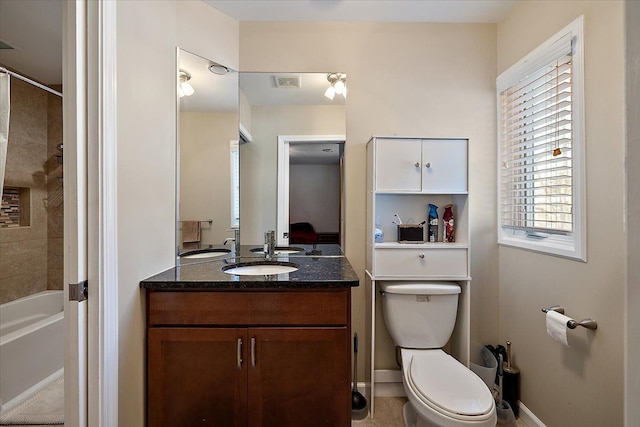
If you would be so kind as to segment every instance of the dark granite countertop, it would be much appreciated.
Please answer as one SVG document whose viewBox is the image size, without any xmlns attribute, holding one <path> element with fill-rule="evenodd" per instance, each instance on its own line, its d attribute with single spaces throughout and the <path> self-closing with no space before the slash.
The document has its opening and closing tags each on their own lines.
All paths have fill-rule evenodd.
<svg viewBox="0 0 640 427">
<path fill-rule="evenodd" d="M 222 271 L 223 267 L 240 262 L 254 262 L 264 258 L 261 254 L 236 258 L 232 252 L 231 254 L 198 262 L 187 263 L 170 269 L 140 281 L 141 288 L 156 290 L 192 290 L 215 289 L 296 288 L 321 288 L 354 287 L 359 286 L 359 279 L 345 256 L 286 256 L 282 255 L 273 259 L 277 262 L 292 262 L 298 265 L 298 270 L 290 273 L 269 275 L 252 276 L 246 275 L 240 276 L 226 273 Z M 241 253 L 246 252 L 241 248 Z"/>
</svg>

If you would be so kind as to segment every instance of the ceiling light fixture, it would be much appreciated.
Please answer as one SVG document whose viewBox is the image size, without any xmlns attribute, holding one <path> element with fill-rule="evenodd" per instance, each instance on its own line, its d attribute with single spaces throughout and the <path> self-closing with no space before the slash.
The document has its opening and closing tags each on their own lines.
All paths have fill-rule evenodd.
<svg viewBox="0 0 640 427">
<path fill-rule="evenodd" d="M 331 100 L 333 100 L 336 94 L 342 94 L 346 99 L 346 74 L 338 73 L 328 73 L 327 78 L 330 84 L 329 88 L 325 91 L 324 96 Z"/>
<path fill-rule="evenodd" d="M 190 83 L 188 83 L 191 78 L 191 74 L 185 70 L 181 69 L 179 71 L 179 82 L 178 89 L 179 97 L 181 98 L 184 96 L 190 96 L 194 94 L 194 90 Z"/>
</svg>

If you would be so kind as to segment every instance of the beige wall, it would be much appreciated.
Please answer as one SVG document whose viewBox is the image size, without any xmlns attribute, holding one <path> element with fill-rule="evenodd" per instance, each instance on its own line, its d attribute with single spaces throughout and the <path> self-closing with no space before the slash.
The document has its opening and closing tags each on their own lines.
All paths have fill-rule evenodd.
<svg viewBox="0 0 640 427">
<path fill-rule="evenodd" d="M 201 243 L 219 245 L 223 243 L 225 238 L 235 236 L 231 229 L 231 204 L 230 200 L 231 182 L 230 140 L 238 140 L 238 113 L 180 112 L 180 220 L 199 220 L 214 219 L 212 224 L 201 223 Z"/>
<path fill-rule="evenodd" d="M 191 52 L 238 69 L 238 23 L 201 2 L 183 1 L 119 1 L 116 6 L 118 83 L 117 94 L 117 145 L 118 285 L 119 351 L 118 424 L 122 426 L 144 426 L 145 372 L 145 314 L 144 292 L 139 289 L 139 281 L 174 265 L 175 237 L 175 211 L 176 47 L 181 47 Z"/>
<path fill-rule="evenodd" d="M 277 199 L 277 135 L 345 135 L 345 110 L 343 106 L 252 106 L 251 111 L 251 128 L 253 142 L 240 145 L 240 178 L 241 194 L 240 205 L 241 243 L 251 245 L 262 245 L 264 241 L 264 232 L 276 229 Z M 276 71 L 268 69 L 264 71 Z"/>
<path fill-rule="evenodd" d="M 312 224 L 316 232 L 339 233 L 340 220 L 340 165 L 312 164 L 292 164 L 290 168 L 290 223 L 303 222 L 308 222 Z"/>
<path fill-rule="evenodd" d="M 514 359 L 522 374 L 521 401 L 549 427 L 582 426 L 621 426 L 623 410 L 623 374 L 625 295 L 624 162 L 625 149 L 624 122 L 624 76 L 623 3 L 615 1 L 528 1 L 519 3 L 504 21 L 498 25 L 498 69 L 500 73 L 579 16 L 584 14 L 587 213 L 587 244 L 588 262 L 584 263 L 501 246 L 499 253 L 500 286 L 499 303 L 501 341 L 509 339 L 513 342 Z M 555 304 L 564 305 L 567 315 L 579 318 L 592 317 L 598 321 L 598 330 L 594 333 L 580 328 L 570 334 L 577 341 L 576 348 L 566 349 L 546 336 L 545 319 L 540 309 Z"/>
<path fill-rule="evenodd" d="M 640 2 L 634 1 L 627 1 L 625 10 L 626 46 L 627 119 L 627 155 L 625 168 L 627 173 L 626 185 L 628 209 L 627 213 L 628 241 L 627 266 L 628 275 L 627 282 L 626 370 L 625 375 L 626 383 L 625 396 L 626 412 L 625 425 L 629 427 L 640 425 L 640 363 L 640 309 L 640 263 L 636 262 L 640 259 L 640 186 L 636 184 L 640 181 L 640 168 L 631 166 L 640 163 Z"/>
<path fill-rule="evenodd" d="M 365 145 L 372 135 L 392 135 L 438 137 L 462 137 L 470 139 L 470 184 L 472 284 L 472 337 L 482 343 L 494 342 L 497 338 L 498 279 L 495 216 L 496 185 L 495 128 L 496 26 L 489 24 L 391 24 L 365 23 L 280 23 L 240 22 L 240 71 L 336 71 L 348 73 L 348 95 L 346 109 L 345 179 L 346 189 L 346 254 L 361 280 L 361 286 L 352 291 L 353 330 L 359 333 L 362 348 L 366 348 L 364 293 L 366 194 L 365 183 Z M 393 347 L 387 339 L 383 354 L 376 359 L 383 364 L 393 363 Z M 365 368 L 360 364 L 360 377 Z"/>
<path fill-rule="evenodd" d="M 61 98 L 15 78 L 11 78 L 11 112 L 4 186 L 29 188 L 30 206 L 30 225 L 17 228 L 0 228 L 0 303 L 9 301 L 49 289 L 62 289 L 62 182 L 57 178 L 62 172 L 61 162 L 54 156 L 63 154 L 55 148 L 61 141 Z"/>
</svg>

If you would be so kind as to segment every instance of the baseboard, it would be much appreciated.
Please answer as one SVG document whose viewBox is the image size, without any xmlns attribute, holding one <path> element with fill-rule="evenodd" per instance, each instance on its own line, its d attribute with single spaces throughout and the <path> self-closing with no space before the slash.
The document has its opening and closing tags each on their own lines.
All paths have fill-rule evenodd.
<svg viewBox="0 0 640 427">
<path fill-rule="evenodd" d="M 402 381 L 402 372 L 399 370 L 375 370 L 375 397 L 402 397 L 406 396 Z"/>
<path fill-rule="evenodd" d="M 540 420 L 520 401 L 518 401 L 519 413 L 519 417 L 521 421 L 525 423 L 529 427 L 546 427 L 546 425 Z"/>
</svg>

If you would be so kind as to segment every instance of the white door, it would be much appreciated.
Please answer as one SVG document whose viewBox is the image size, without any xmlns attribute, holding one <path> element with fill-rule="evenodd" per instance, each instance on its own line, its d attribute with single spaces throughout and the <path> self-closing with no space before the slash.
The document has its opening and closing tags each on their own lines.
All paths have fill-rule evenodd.
<svg viewBox="0 0 640 427">
<path fill-rule="evenodd" d="M 64 1 L 63 18 L 63 123 L 64 167 L 64 235 L 65 349 L 64 371 L 65 379 L 65 406 L 64 410 L 66 427 L 87 426 L 87 301 L 69 301 L 69 284 L 75 284 L 88 279 L 87 248 L 87 185 L 86 162 L 86 99 L 85 40 L 84 31 L 86 19 L 86 11 L 84 2 Z"/>
<path fill-rule="evenodd" d="M 303 143 L 344 143 L 346 139 L 344 135 L 282 135 L 278 137 L 278 162 L 277 171 L 278 175 L 277 186 L 277 205 L 276 244 L 279 246 L 289 246 L 289 159 L 290 143 L 294 142 Z M 341 232 L 344 225 L 344 203 L 341 202 L 340 221 Z M 342 234 L 340 239 L 344 239 L 344 234 Z M 344 201 L 343 194 L 340 199 Z"/>
<path fill-rule="evenodd" d="M 89 297 L 82 301 L 65 300 L 65 427 L 99 426 L 112 427 L 118 426 L 118 379 L 117 256 L 116 173 L 116 48 L 114 35 L 116 31 L 116 2 L 81 0 L 63 1 L 63 114 L 65 230 L 65 292 L 69 295 L 70 285 L 88 280 Z"/>
</svg>

